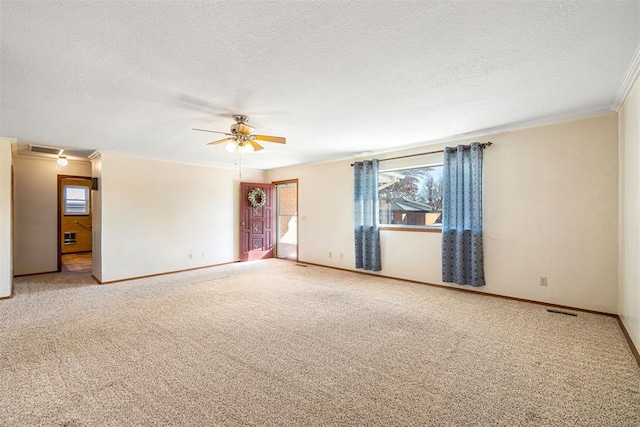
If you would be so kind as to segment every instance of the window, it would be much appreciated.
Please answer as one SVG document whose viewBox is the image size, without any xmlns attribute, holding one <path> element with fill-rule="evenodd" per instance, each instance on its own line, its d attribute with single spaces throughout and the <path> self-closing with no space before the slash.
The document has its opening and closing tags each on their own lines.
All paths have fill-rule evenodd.
<svg viewBox="0 0 640 427">
<path fill-rule="evenodd" d="M 379 184 L 380 224 L 397 226 L 397 228 L 434 227 L 441 227 L 442 202 L 443 186 L 442 177 L 443 165 L 438 165 L 383 171 L 379 172 Z"/>
<path fill-rule="evenodd" d="M 65 185 L 63 193 L 64 205 L 64 215 L 89 215 L 90 211 L 89 201 L 89 187 L 85 186 L 81 186 Z"/>
</svg>

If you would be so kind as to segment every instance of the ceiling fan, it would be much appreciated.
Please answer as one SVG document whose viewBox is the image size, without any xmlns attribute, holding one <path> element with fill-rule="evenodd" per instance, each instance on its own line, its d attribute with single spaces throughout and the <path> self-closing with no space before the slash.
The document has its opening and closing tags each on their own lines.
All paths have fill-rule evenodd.
<svg viewBox="0 0 640 427">
<path fill-rule="evenodd" d="M 264 148 L 255 141 L 262 141 L 286 144 L 286 139 L 281 137 L 262 135 L 257 135 L 253 134 L 254 128 L 247 124 L 249 117 L 242 115 L 233 115 L 236 123 L 230 126 L 230 132 L 224 132 L 193 128 L 193 130 L 207 132 L 222 134 L 228 137 L 208 143 L 207 145 L 213 145 L 222 144 L 226 142 L 225 149 L 233 154 L 236 150 L 240 153 L 248 153 L 261 150 Z"/>
</svg>

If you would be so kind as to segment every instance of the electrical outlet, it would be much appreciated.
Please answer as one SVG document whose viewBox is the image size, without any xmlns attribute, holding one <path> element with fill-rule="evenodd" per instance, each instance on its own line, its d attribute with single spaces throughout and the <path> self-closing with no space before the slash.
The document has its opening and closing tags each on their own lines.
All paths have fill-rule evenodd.
<svg viewBox="0 0 640 427">
<path fill-rule="evenodd" d="M 191 260 L 192 259 L 192 255 L 190 252 L 188 255 L 188 259 Z"/>
<path fill-rule="evenodd" d="M 329 252 L 328 255 L 329 258 L 332 258 L 332 252 Z"/>
<path fill-rule="evenodd" d="M 344 256 L 341 252 L 340 254 L 340 259 L 343 259 L 344 257 Z"/>
<path fill-rule="evenodd" d="M 548 282 L 547 277 L 543 276 L 540 276 L 539 281 L 539 285 L 542 286 L 547 286 L 548 284 Z"/>
<path fill-rule="evenodd" d="M 203 250 L 202 254 L 202 258 L 206 257 L 205 256 L 205 252 Z"/>
</svg>

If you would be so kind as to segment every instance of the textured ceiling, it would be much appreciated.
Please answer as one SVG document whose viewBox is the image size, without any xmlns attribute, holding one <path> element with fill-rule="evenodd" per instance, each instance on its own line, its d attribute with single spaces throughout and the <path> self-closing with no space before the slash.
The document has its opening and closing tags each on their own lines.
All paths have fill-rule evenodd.
<svg viewBox="0 0 640 427">
<path fill-rule="evenodd" d="M 243 165 L 262 169 L 348 157 L 357 154 L 425 144 L 438 139 L 531 121 L 570 117 L 611 108 L 640 42 L 640 10 L 639 1 L 320 1 L 314 2 L 256 1 L 149 2 L 127 1 L 1 1 L 0 136 L 19 138 L 19 142 L 227 166 L 232 166 L 235 158 L 221 147 L 204 145 L 218 136 L 192 131 L 192 126 L 227 131 L 234 113 L 247 114 L 258 133 L 288 137 L 286 146 L 265 143 L 266 150 L 243 157 Z"/>
</svg>

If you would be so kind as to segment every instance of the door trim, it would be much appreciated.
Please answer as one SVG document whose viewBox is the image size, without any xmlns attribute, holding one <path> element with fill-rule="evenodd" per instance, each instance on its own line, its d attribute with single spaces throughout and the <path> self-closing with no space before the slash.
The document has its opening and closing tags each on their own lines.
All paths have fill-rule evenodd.
<svg viewBox="0 0 640 427">
<path fill-rule="evenodd" d="M 298 220 L 296 231 L 296 262 L 300 261 L 299 260 L 299 249 L 300 243 L 299 234 L 300 224 L 299 217 L 300 219 L 299 208 L 299 178 L 293 178 L 295 179 L 272 181 L 272 184 L 276 186 L 276 198 L 277 196 L 277 186 L 280 185 L 294 183 L 296 184 L 296 209 Z M 277 200 L 276 207 L 276 211 L 274 217 L 276 222 L 279 215 L 279 200 Z M 277 249 L 279 236 L 277 235 L 275 245 L 275 256 L 277 259 Z"/>
<path fill-rule="evenodd" d="M 64 175 L 58 174 L 57 177 L 57 272 L 61 272 L 62 265 L 61 238 L 61 205 L 62 179 L 68 178 L 77 179 L 86 179 L 90 180 L 93 178 L 90 176 L 68 175 Z M 89 207 L 92 211 L 92 202 Z M 92 248 L 93 246 L 93 235 L 92 237 Z"/>
</svg>

